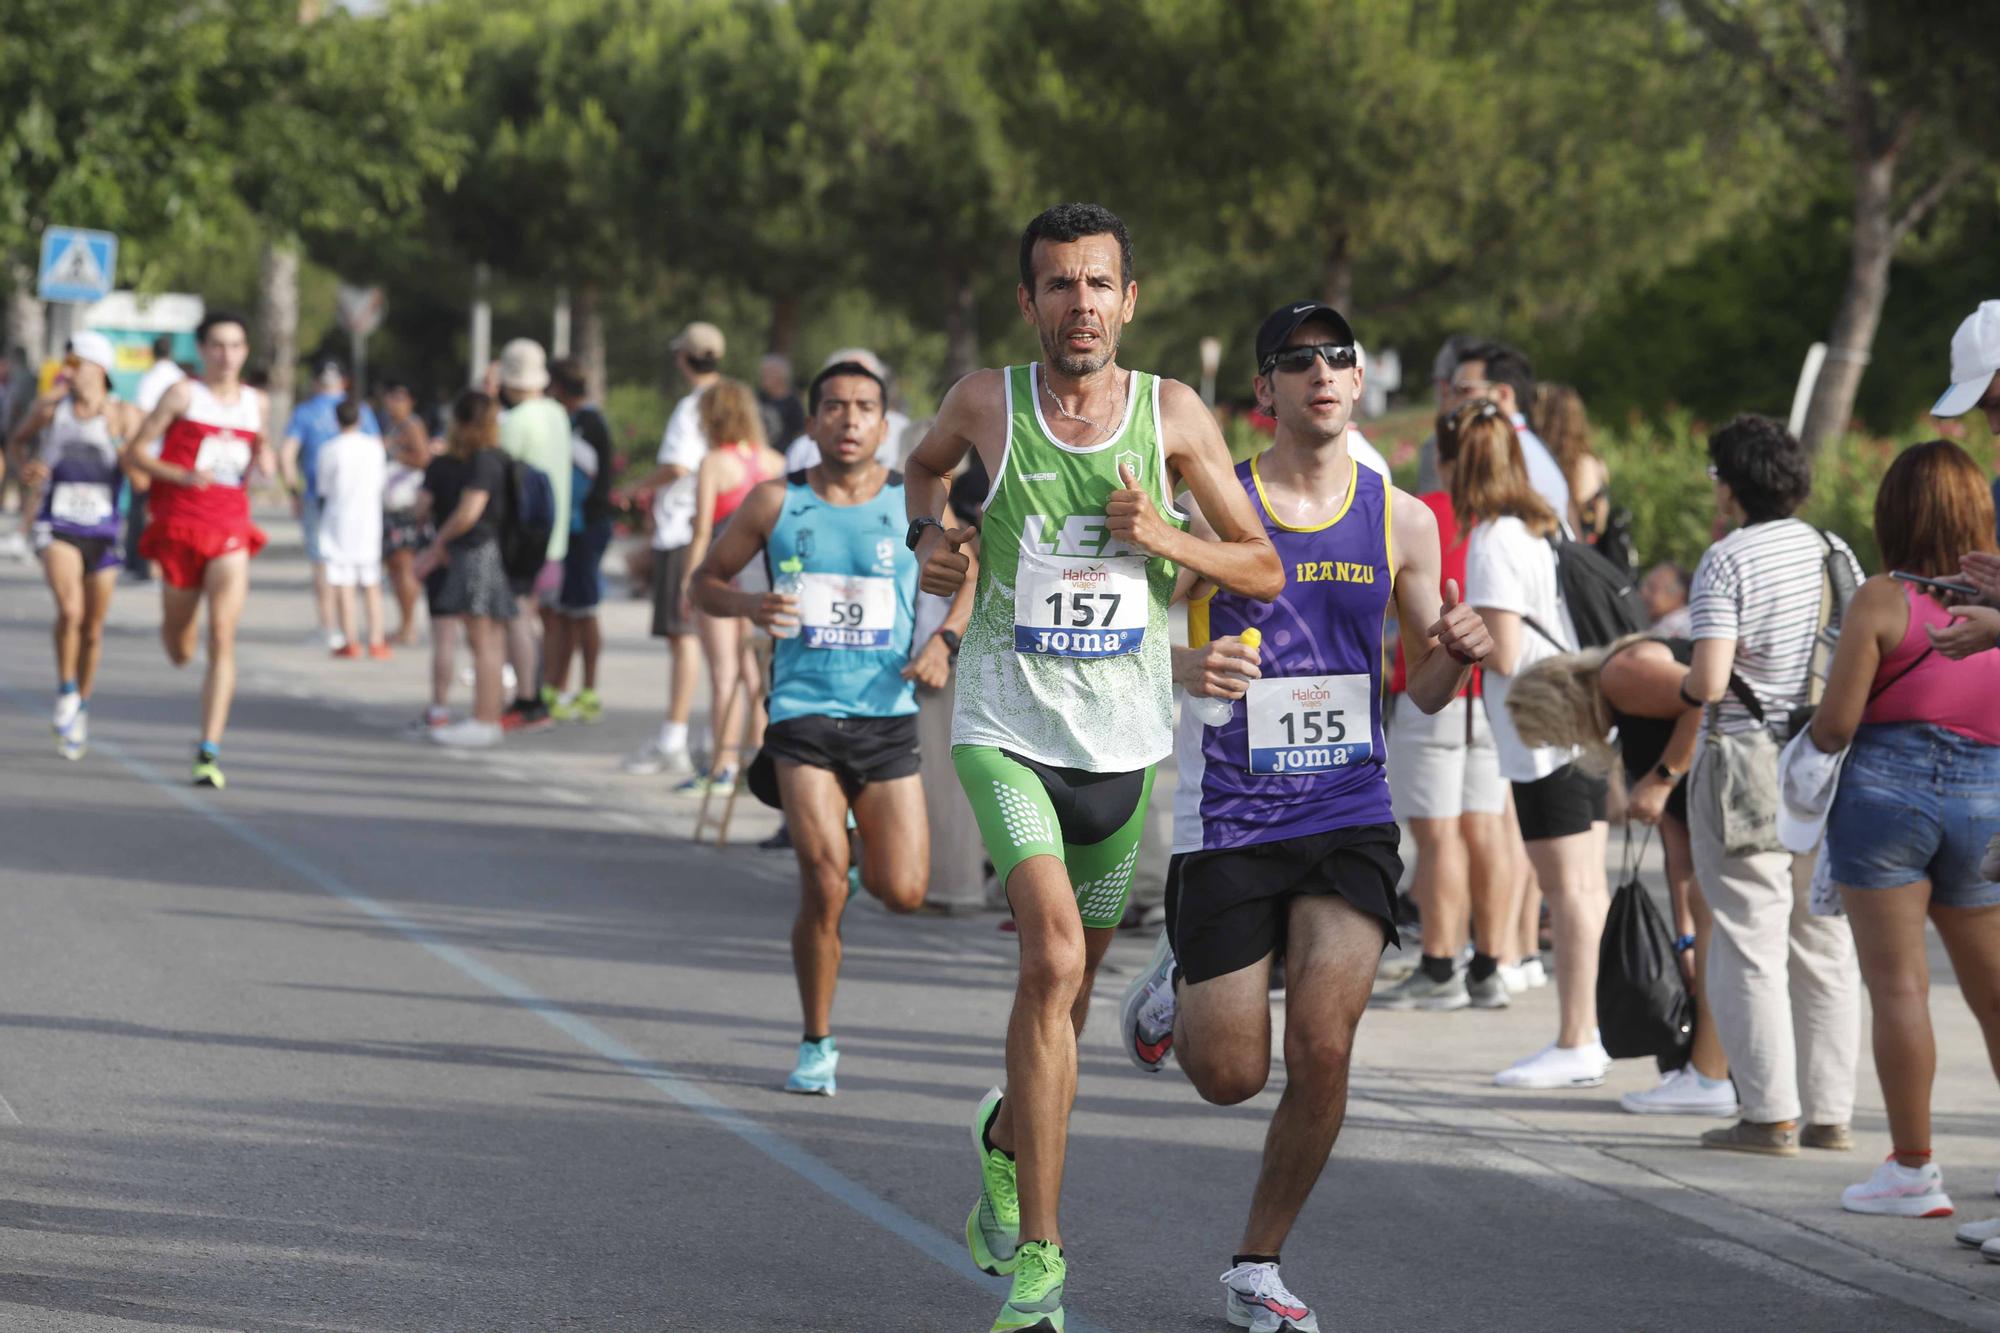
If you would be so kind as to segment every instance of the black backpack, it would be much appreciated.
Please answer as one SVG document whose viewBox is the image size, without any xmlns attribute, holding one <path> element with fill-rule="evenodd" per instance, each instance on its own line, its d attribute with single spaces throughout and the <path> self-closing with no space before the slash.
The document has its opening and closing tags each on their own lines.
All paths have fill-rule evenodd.
<svg viewBox="0 0 2000 1333">
<path fill-rule="evenodd" d="M 1692 1040 L 1694 1009 L 1672 945 L 1672 933 L 1642 883 L 1637 866 L 1646 846 L 1642 841 L 1639 857 L 1632 854 L 1628 824 L 1623 881 L 1613 897 L 1600 943 L 1599 969 L 1595 995 L 1602 1045 L 1613 1058 L 1654 1056 L 1674 1067 L 1685 1062 L 1685 1053 Z"/>
<path fill-rule="evenodd" d="M 503 567 L 510 580 L 518 584 L 536 579 L 546 562 L 548 547 L 555 526 L 555 507 L 553 489 L 549 478 L 539 469 L 510 457 L 507 461 L 507 508 L 499 523 L 498 540 Z"/>
<path fill-rule="evenodd" d="M 1548 539 L 1556 557 L 1558 590 L 1576 634 L 1578 650 L 1606 646 L 1626 636 L 1644 631 L 1649 624 L 1644 605 L 1629 569 L 1622 569 L 1591 546 L 1558 533 Z M 1525 624 L 1563 652 L 1571 649 L 1532 617 L 1523 617 Z"/>
</svg>

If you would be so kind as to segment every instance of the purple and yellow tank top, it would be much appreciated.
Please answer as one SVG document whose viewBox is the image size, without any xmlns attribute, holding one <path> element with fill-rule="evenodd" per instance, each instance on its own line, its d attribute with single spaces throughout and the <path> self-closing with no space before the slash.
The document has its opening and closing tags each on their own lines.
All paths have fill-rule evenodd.
<svg viewBox="0 0 2000 1333">
<path fill-rule="evenodd" d="M 1273 516 L 1253 458 L 1235 468 L 1288 574 L 1284 591 L 1269 605 L 1222 591 L 1188 607 L 1190 644 L 1197 647 L 1255 625 L 1261 632 L 1261 675 L 1222 727 L 1208 727 L 1183 706 L 1175 735 L 1179 780 L 1175 796 L 1175 852 L 1247 846 L 1392 820 L 1382 725 L 1383 631 L 1393 587 L 1390 484 L 1371 469 L 1352 466 L 1346 503 L 1330 522 L 1313 528 L 1291 528 Z"/>
</svg>

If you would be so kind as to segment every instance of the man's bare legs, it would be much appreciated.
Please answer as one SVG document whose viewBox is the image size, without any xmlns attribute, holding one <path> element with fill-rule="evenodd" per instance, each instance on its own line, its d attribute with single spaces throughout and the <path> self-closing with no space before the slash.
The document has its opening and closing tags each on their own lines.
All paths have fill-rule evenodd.
<svg viewBox="0 0 2000 1333">
<path fill-rule="evenodd" d="M 781 799 L 800 871 L 801 899 L 792 929 L 791 946 L 806 1036 L 817 1039 L 831 1033 L 831 1011 L 842 955 L 839 924 L 848 899 L 850 847 L 846 824 L 848 800 L 833 772 L 781 759 L 776 763 Z M 914 776 L 864 787 L 853 803 L 863 842 L 863 885 L 892 912 L 909 913 L 921 906 L 928 876 L 928 830 L 920 778 Z"/>
<path fill-rule="evenodd" d="M 209 609 L 207 644 L 208 660 L 202 696 L 201 739 L 205 744 L 219 745 L 231 708 L 236 681 L 236 641 L 238 626 L 247 596 L 249 555 L 241 551 L 212 559 L 204 572 L 203 590 Z M 192 639 L 192 622 L 187 631 Z"/>
<path fill-rule="evenodd" d="M 1518 963 L 1520 955 L 1514 926 L 1519 913 L 1520 877 L 1514 859 L 1504 814 L 1467 811 L 1460 816 L 1461 833 L 1467 850 L 1467 869 L 1472 939 L 1477 952 L 1488 955 L 1504 966 Z"/>
<path fill-rule="evenodd" d="M 1409 822 L 1417 853 L 1412 891 L 1421 912 L 1421 952 L 1426 957 L 1454 959 L 1467 938 L 1470 908 L 1469 853 L 1459 816 L 1440 818 L 1412 818 Z"/>
<path fill-rule="evenodd" d="M 1084 1026 L 1094 975 L 1115 931 L 1111 928 L 1087 930 L 1081 923 L 1067 869 L 1060 858 L 1041 854 L 1020 863 L 1009 876 L 1007 889 L 1020 947 L 1020 973 L 1006 1043 L 1007 1092 L 988 1134 L 994 1146 L 1015 1155 L 1021 1242 L 1043 1240 L 1060 1246 L 1059 1208 L 1069 1115 L 1074 1102 L 1077 1077 L 1077 1038 Z"/>
</svg>

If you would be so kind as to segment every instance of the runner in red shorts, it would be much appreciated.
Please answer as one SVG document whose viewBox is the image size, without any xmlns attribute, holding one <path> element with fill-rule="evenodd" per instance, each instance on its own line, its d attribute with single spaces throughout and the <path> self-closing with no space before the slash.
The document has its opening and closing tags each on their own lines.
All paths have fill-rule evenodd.
<svg viewBox="0 0 2000 1333">
<path fill-rule="evenodd" d="M 270 468 L 264 435 L 268 412 L 264 394 L 239 380 L 248 354 L 247 325 L 240 315 L 210 312 L 196 330 L 204 375 L 172 385 L 123 449 L 126 466 L 151 475 L 150 520 L 140 542 L 140 554 L 158 563 L 164 579 L 162 636 L 169 661 L 181 667 L 195 654 L 198 611 L 205 596 L 209 607 L 207 667 L 202 693 L 200 738 L 193 768 L 194 785 L 221 788 L 226 784 L 219 763 L 219 746 L 235 687 L 235 638 L 248 587 L 248 560 L 265 545 L 266 535 L 251 522 L 246 484 L 253 467 Z"/>
</svg>

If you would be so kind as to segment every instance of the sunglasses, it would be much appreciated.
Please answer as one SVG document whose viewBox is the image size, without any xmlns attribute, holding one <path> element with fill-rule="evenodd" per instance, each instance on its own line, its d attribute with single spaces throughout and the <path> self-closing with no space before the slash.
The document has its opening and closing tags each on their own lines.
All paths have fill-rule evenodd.
<svg viewBox="0 0 2000 1333">
<path fill-rule="evenodd" d="M 1357 349 L 1351 345 L 1327 344 L 1316 344 L 1284 349 L 1266 358 L 1260 372 L 1269 376 L 1275 369 L 1294 373 L 1310 370 L 1316 358 L 1323 358 L 1327 365 L 1337 370 L 1354 368 L 1358 363 Z"/>
</svg>

